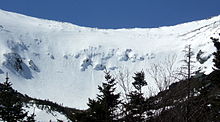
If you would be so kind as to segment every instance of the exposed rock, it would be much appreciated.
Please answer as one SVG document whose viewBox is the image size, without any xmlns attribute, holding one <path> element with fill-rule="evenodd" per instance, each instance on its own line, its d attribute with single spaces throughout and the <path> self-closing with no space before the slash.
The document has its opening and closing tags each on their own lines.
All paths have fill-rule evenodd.
<svg viewBox="0 0 220 122">
<path fill-rule="evenodd" d="M 200 50 L 199 51 L 196 56 L 197 61 L 201 64 L 205 63 L 212 55 L 210 54 L 211 55 L 206 55 L 205 52 L 204 52 Z"/>
<path fill-rule="evenodd" d="M 4 73 L 0 68 L 0 74 L 3 74 Z"/>
<path fill-rule="evenodd" d="M 16 53 L 8 53 L 3 55 L 6 57 L 6 61 L 2 63 L 4 64 L 3 65 L 7 68 L 12 72 L 14 72 L 14 73 L 19 75 L 27 79 L 29 79 L 33 78 L 32 74 L 29 68 L 23 61 L 20 55 Z"/>
<path fill-rule="evenodd" d="M 8 47 L 14 52 L 21 52 L 29 49 L 27 47 L 23 42 L 17 42 L 10 40 L 8 40 L 7 43 Z"/>
<path fill-rule="evenodd" d="M 96 70 L 102 70 L 106 69 L 106 66 L 102 64 L 98 64 L 93 68 Z"/>
<path fill-rule="evenodd" d="M 34 60 L 30 60 L 29 63 L 31 69 L 37 72 L 40 72 L 39 68 L 37 67 L 33 61 Z"/>
<path fill-rule="evenodd" d="M 81 66 L 81 71 L 85 71 L 88 67 L 89 66 L 91 65 L 92 67 L 92 60 L 89 58 L 87 58 L 83 60 Z"/>
<path fill-rule="evenodd" d="M 119 61 L 128 61 L 129 59 L 129 53 L 133 50 L 129 49 L 126 49 L 126 51 L 122 53 L 121 58 L 120 56 Z"/>
</svg>

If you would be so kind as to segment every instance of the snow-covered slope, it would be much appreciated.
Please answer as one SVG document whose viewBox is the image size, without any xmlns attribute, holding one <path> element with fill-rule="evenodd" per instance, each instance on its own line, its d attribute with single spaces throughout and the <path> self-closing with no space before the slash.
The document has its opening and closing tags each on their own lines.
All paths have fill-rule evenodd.
<svg viewBox="0 0 220 122">
<path fill-rule="evenodd" d="M 69 122 L 70 121 L 67 117 L 60 113 L 55 111 L 50 111 L 42 110 L 34 106 L 27 105 L 27 107 L 24 107 L 24 110 L 29 112 L 28 113 L 29 117 L 33 112 L 35 115 L 35 120 L 37 120 L 37 122 L 48 122 L 50 121 L 55 122 L 59 120 L 61 120 L 65 122 Z"/>
<path fill-rule="evenodd" d="M 200 50 L 203 52 L 202 57 L 208 57 L 215 49 L 209 38 L 220 33 L 220 15 L 206 20 L 196 21 L 168 27 L 152 28 L 140 29 L 142 28 L 124 29 L 102 29 L 82 27 L 68 23 L 57 22 L 53 21 L 39 19 L 5 11 L 0 10 L 0 81 L 4 81 L 5 73 L 9 72 L 11 81 L 15 89 L 30 96 L 43 99 L 48 99 L 69 106 L 79 108 L 86 108 L 86 104 L 89 97 L 95 97 L 97 91 L 97 87 L 103 79 L 103 74 L 102 70 L 106 68 L 114 74 L 120 71 L 129 70 L 131 74 L 136 71 L 145 70 L 151 63 L 160 61 L 169 55 L 177 54 L 178 65 L 181 65 L 184 53 L 182 51 L 187 44 L 192 44 L 193 51 L 197 54 Z M 202 64 L 197 61 L 196 66 L 201 67 L 208 73 L 212 70 L 212 57 Z M 157 90 L 154 83 L 149 81 L 149 86 Z"/>
</svg>

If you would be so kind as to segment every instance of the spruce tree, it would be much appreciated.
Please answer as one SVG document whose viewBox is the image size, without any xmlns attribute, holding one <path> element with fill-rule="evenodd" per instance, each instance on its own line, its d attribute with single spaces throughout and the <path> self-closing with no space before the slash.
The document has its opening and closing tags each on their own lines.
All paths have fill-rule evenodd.
<svg viewBox="0 0 220 122">
<path fill-rule="evenodd" d="M 135 81 L 132 83 L 133 85 L 136 89 L 137 91 L 138 89 L 139 93 L 142 93 L 142 87 L 147 85 L 147 82 L 145 80 L 145 73 L 142 71 L 140 72 L 135 73 L 135 75 L 133 78 Z"/>
<path fill-rule="evenodd" d="M 139 122 L 144 121 L 144 111 L 145 113 L 144 107 L 145 99 L 142 92 L 142 88 L 147 85 L 147 82 L 145 80 L 145 75 L 143 71 L 140 72 L 136 73 L 135 72 L 134 80 L 133 85 L 136 90 L 129 93 L 128 96 L 128 103 L 125 104 L 125 114 L 124 121 L 131 122 Z"/>
<path fill-rule="evenodd" d="M 27 116 L 27 118 L 25 122 L 35 122 L 35 116 L 37 116 L 33 113 L 29 116 Z"/>
<path fill-rule="evenodd" d="M 18 97 L 15 90 L 13 90 L 11 86 L 12 86 L 11 82 L 8 81 L 9 79 L 7 74 L 6 80 L 2 85 L 1 83 L 0 90 L 0 120 L 6 121 L 9 122 L 15 122 L 25 120 L 23 119 L 27 116 L 27 112 L 26 112 L 22 109 L 22 105 L 23 105 L 21 101 Z"/>
<path fill-rule="evenodd" d="M 214 68 L 215 66 L 214 70 L 218 70 L 219 72 L 220 68 L 220 43 L 218 38 L 215 38 L 211 37 L 211 38 L 213 42 L 215 47 L 216 47 L 217 51 L 213 53 L 214 57 L 213 61 L 214 63 Z"/>
<path fill-rule="evenodd" d="M 108 71 L 105 71 L 105 79 L 106 81 L 102 83 L 102 86 L 98 86 L 99 92 L 102 93 L 97 95 L 97 100 L 95 100 L 89 99 L 89 103 L 88 104 L 89 108 L 88 113 L 90 114 L 86 117 L 88 117 L 90 121 L 105 122 L 110 122 L 115 121 L 119 118 L 118 117 L 117 111 L 121 102 L 119 99 L 120 98 L 120 94 L 119 93 L 115 93 L 116 87 L 116 83 L 115 78 L 112 78 L 112 77 Z"/>
</svg>

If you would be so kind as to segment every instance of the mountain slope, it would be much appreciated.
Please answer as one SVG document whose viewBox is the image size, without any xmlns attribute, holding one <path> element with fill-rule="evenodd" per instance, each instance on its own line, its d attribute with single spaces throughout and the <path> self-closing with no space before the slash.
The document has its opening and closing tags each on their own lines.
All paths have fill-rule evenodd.
<svg viewBox="0 0 220 122">
<path fill-rule="evenodd" d="M 97 92 L 97 87 L 103 79 L 103 69 L 107 69 L 114 73 L 127 70 L 132 74 L 133 72 L 148 68 L 151 63 L 158 62 L 164 60 L 166 56 L 175 54 L 177 57 L 177 66 L 182 65 L 183 53 L 182 51 L 187 44 L 191 44 L 196 55 L 200 52 L 204 52 L 200 56 L 204 58 L 209 57 L 204 63 L 198 62 L 195 65 L 207 73 L 212 72 L 212 53 L 215 49 L 209 38 L 220 33 L 220 16 L 214 17 L 206 20 L 196 21 L 168 27 L 153 28 L 115 29 L 99 29 L 95 28 L 81 27 L 71 24 L 39 19 L 1 10 L 0 11 L 0 81 L 4 81 L 5 76 L 4 73 L 9 72 L 13 86 L 19 91 L 33 97 L 44 99 L 49 99 L 68 106 L 79 108 L 86 108 L 86 103 L 89 97 L 94 97 Z M 149 80 L 149 86 L 156 92 L 158 89 L 153 81 Z"/>
</svg>

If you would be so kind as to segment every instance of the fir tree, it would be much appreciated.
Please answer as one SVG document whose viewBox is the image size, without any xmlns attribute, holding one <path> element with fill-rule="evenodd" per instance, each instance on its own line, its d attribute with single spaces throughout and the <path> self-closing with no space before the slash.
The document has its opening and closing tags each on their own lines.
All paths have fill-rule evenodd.
<svg viewBox="0 0 220 122">
<path fill-rule="evenodd" d="M 146 86 L 147 84 L 147 82 L 145 80 L 145 73 L 143 71 L 135 73 L 135 76 L 133 78 L 135 81 L 132 83 L 133 85 L 136 89 L 137 91 L 138 89 L 139 93 L 142 93 L 142 91 L 141 91 L 143 86 Z"/>
<path fill-rule="evenodd" d="M 10 122 L 24 121 L 25 122 L 35 122 L 35 118 L 34 120 L 35 115 L 34 113 L 30 116 L 27 115 L 28 112 L 27 112 L 22 108 L 23 104 L 17 93 L 12 87 L 12 83 L 10 82 L 9 81 L 8 72 L 6 75 L 6 81 L 1 84 L 0 85 L 0 120 Z"/>
<path fill-rule="evenodd" d="M 27 116 L 27 118 L 26 122 L 35 122 L 35 117 L 36 115 L 34 113 L 29 116 Z"/>
<path fill-rule="evenodd" d="M 132 83 L 136 90 L 129 93 L 128 96 L 128 103 L 127 103 L 124 105 L 126 110 L 125 109 L 125 114 L 124 121 L 131 122 L 140 122 L 144 120 L 144 108 L 145 98 L 143 97 L 142 88 L 143 87 L 147 85 L 147 82 L 145 80 L 145 75 L 143 71 L 139 72 L 134 74 L 136 75 L 133 77 L 135 81 Z"/>
<path fill-rule="evenodd" d="M 21 121 L 27 116 L 27 112 L 26 112 L 22 109 L 22 105 L 23 105 L 21 101 L 18 97 L 16 93 L 12 88 L 11 86 L 12 84 L 8 81 L 9 79 L 7 74 L 6 81 L 1 85 L 0 90 L 0 119 L 4 121 L 11 122 Z"/>
<path fill-rule="evenodd" d="M 214 70 L 220 70 L 220 43 L 218 38 L 215 38 L 211 37 L 211 38 L 213 41 L 215 48 L 216 46 L 217 51 L 213 53 L 214 57 L 213 61 L 214 63 L 214 68 L 215 66 Z"/>
<path fill-rule="evenodd" d="M 120 98 L 120 94 L 119 93 L 115 93 L 116 87 L 115 88 L 116 83 L 115 78 L 112 78 L 112 77 L 108 71 L 105 71 L 105 79 L 106 81 L 102 83 L 102 86 L 98 86 L 98 88 L 101 94 L 97 95 L 97 100 L 93 100 L 89 99 L 89 104 L 88 102 L 89 110 L 89 115 L 86 117 L 88 117 L 90 121 L 94 121 L 101 122 L 101 121 L 105 122 L 109 122 L 116 121 L 118 118 L 117 109 L 118 111 L 119 104 L 122 102 L 118 99 Z"/>
</svg>

